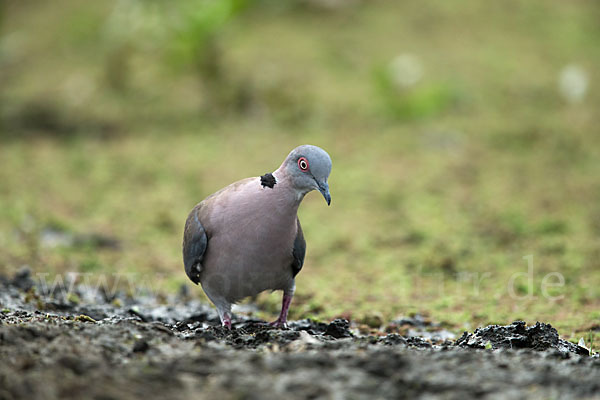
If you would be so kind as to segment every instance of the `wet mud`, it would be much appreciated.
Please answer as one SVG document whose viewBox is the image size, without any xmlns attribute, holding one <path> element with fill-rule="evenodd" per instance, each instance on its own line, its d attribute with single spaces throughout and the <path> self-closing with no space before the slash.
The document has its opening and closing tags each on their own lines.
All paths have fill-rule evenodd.
<svg viewBox="0 0 600 400">
<path fill-rule="evenodd" d="M 560 338 L 558 332 L 548 324 L 539 323 L 531 326 L 519 321 L 506 326 L 487 326 L 453 340 L 436 324 L 417 316 L 393 321 L 378 335 L 365 335 L 355 324 L 339 319 L 326 323 L 304 320 L 290 322 L 288 329 L 275 329 L 259 321 L 239 316 L 232 331 L 219 327 L 217 313 L 208 305 L 181 297 L 158 298 L 150 295 L 131 297 L 118 293 L 112 295 L 76 286 L 72 292 L 55 291 L 51 294 L 36 286 L 25 269 L 12 278 L 0 277 L 0 399 L 185 399 L 189 398 L 216 399 L 313 399 L 434 398 L 451 399 L 486 398 L 492 399 L 551 398 L 559 399 L 600 398 L 600 358 L 585 349 Z"/>
</svg>

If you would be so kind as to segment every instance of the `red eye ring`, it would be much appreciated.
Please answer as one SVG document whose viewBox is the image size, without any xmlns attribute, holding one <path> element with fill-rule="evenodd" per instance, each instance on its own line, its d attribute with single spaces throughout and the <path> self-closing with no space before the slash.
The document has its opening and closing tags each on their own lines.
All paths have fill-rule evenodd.
<svg viewBox="0 0 600 400">
<path fill-rule="evenodd" d="M 304 157 L 300 157 L 298 160 L 298 167 L 303 171 L 308 171 L 309 167 L 309 163 L 307 159 Z"/>
</svg>

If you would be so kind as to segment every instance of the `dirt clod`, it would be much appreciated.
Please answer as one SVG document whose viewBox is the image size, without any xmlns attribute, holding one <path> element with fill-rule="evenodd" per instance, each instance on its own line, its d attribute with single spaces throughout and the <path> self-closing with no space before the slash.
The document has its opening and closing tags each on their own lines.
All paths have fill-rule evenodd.
<svg viewBox="0 0 600 400">
<path fill-rule="evenodd" d="M 503 326 L 493 325 L 477 329 L 473 334 L 465 332 L 462 337 L 457 340 L 456 345 L 463 347 L 478 348 L 483 349 L 490 344 L 493 349 L 530 349 L 541 351 L 553 349 L 563 353 L 573 353 L 586 356 L 589 355 L 589 350 L 559 338 L 558 332 L 551 325 L 538 322 L 533 326 L 528 327 L 524 321 L 515 321 L 511 325 Z"/>
<path fill-rule="evenodd" d="M 349 322 L 344 319 L 336 319 L 330 323 L 325 331 L 325 334 L 337 339 L 342 338 L 351 337 L 353 336 L 349 329 Z"/>
</svg>

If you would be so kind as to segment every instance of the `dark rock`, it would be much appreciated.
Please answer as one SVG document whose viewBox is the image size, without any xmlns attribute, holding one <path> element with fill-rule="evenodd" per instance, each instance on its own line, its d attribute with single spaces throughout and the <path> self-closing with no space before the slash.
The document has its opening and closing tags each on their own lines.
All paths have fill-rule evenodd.
<svg viewBox="0 0 600 400">
<path fill-rule="evenodd" d="M 332 336 L 332 337 L 337 339 L 342 338 L 351 337 L 353 336 L 349 329 L 349 322 L 344 319 L 336 319 L 330 323 L 324 333 L 326 335 Z"/>
<path fill-rule="evenodd" d="M 313 335 L 320 334 L 324 334 L 328 328 L 328 324 L 320 322 L 316 322 L 310 319 L 303 319 L 305 320 L 292 321 L 288 322 L 288 326 L 292 329 L 296 331 L 306 331 Z"/>
<path fill-rule="evenodd" d="M 150 346 L 148 342 L 144 339 L 143 338 L 135 341 L 132 350 L 134 353 L 145 352 L 149 350 Z"/>
<path fill-rule="evenodd" d="M 433 346 L 432 343 L 420 337 L 413 337 L 415 336 L 407 338 L 407 344 L 410 346 L 420 348 L 430 348 Z"/>
<path fill-rule="evenodd" d="M 150 318 L 149 318 L 140 312 L 138 309 L 134 308 L 131 308 L 128 310 L 129 314 L 130 314 L 139 318 L 140 318 L 141 321 L 145 322 L 149 322 L 150 320 Z"/>
<path fill-rule="evenodd" d="M 35 283 L 31 277 L 31 270 L 28 266 L 24 266 L 18 270 L 10 283 L 13 286 L 25 292 L 31 290 L 35 285 Z"/>
<path fill-rule="evenodd" d="M 389 345 L 406 345 L 408 344 L 407 340 L 403 336 L 396 334 L 389 334 L 385 336 L 384 336 L 382 340 L 384 344 Z"/>
</svg>

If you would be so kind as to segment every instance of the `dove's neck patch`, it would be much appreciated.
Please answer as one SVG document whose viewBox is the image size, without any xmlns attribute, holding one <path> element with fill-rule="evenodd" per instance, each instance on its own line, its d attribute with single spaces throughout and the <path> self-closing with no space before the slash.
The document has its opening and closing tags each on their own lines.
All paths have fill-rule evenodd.
<svg viewBox="0 0 600 400">
<path fill-rule="evenodd" d="M 266 173 L 266 174 L 260 177 L 262 187 L 266 187 L 273 188 L 276 183 L 277 183 L 276 179 L 273 174 L 269 173 Z"/>
</svg>

